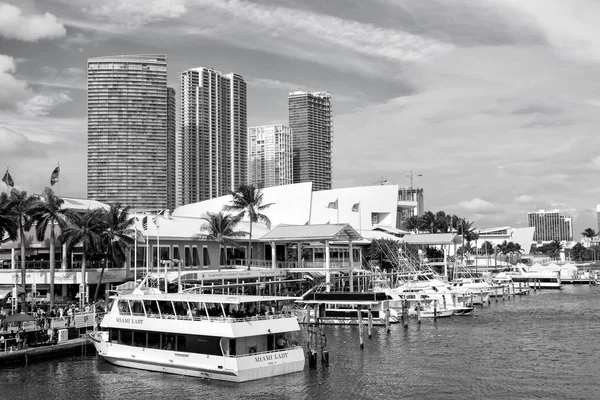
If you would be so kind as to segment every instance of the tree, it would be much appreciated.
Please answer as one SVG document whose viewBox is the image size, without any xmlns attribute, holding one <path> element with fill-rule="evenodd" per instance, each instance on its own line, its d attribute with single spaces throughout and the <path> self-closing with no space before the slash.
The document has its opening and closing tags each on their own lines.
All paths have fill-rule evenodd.
<svg viewBox="0 0 600 400">
<path fill-rule="evenodd" d="M 31 210 L 36 198 L 32 196 L 28 195 L 26 191 L 20 191 L 16 189 L 12 189 L 9 197 L 12 204 L 10 215 L 18 229 L 18 234 L 20 239 L 21 259 L 21 284 L 24 290 L 26 290 L 26 264 L 25 233 L 29 231 L 31 228 L 33 221 Z"/>
<path fill-rule="evenodd" d="M 581 234 L 584 238 L 588 238 L 590 239 L 596 236 L 597 235 L 594 229 L 590 228 L 586 228 Z"/>
<path fill-rule="evenodd" d="M 221 266 L 227 264 L 227 253 L 223 258 L 222 247 L 227 244 L 238 246 L 240 246 L 231 239 L 243 237 L 249 233 L 246 232 L 233 230 L 241 219 L 241 215 L 236 215 L 226 214 L 222 212 L 214 213 L 209 211 L 200 218 L 205 221 L 201 226 L 201 230 L 208 232 L 207 237 L 208 239 L 217 241 L 219 245 L 219 271 Z"/>
<path fill-rule="evenodd" d="M 50 258 L 49 262 L 50 266 L 50 308 L 54 307 L 55 287 L 55 246 L 55 224 L 62 230 L 66 225 L 65 215 L 66 211 L 61 208 L 64 202 L 60 197 L 56 196 L 51 188 L 46 187 L 40 200 L 33 203 L 30 211 L 36 224 L 36 235 L 38 241 L 43 241 L 45 238 L 47 227 L 50 226 Z M 62 255 L 66 258 L 66 253 Z"/>
<path fill-rule="evenodd" d="M 16 241 L 18 237 L 18 227 L 15 221 L 11 216 L 13 206 L 12 202 L 7 194 L 3 192 L 0 195 L 0 245 L 5 233 L 11 241 Z"/>
<path fill-rule="evenodd" d="M 368 261 L 377 261 L 381 269 L 392 269 L 397 260 L 390 259 L 390 255 L 392 258 L 400 253 L 401 244 L 398 240 L 383 238 L 379 239 L 373 239 L 367 249 L 365 256 Z"/>
<path fill-rule="evenodd" d="M 113 265 L 117 265 L 117 258 L 124 259 L 127 251 L 134 242 L 134 238 L 130 236 L 131 232 L 131 228 L 134 218 L 129 216 L 129 207 L 122 207 L 120 203 L 110 204 L 110 209 L 102 214 L 104 221 L 104 229 L 101 234 L 104 248 L 106 255 L 105 261 L 102 266 L 98 284 L 95 291 L 94 298 L 95 303 L 98 297 L 99 289 L 101 285 L 106 266 L 109 258 Z"/>
<path fill-rule="evenodd" d="M 421 227 L 426 230 L 430 233 L 435 233 L 436 229 L 436 218 L 435 214 L 431 211 L 426 211 L 421 217 Z"/>
<path fill-rule="evenodd" d="M 422 226 L 421 225 L 422 221 L 419 217 L 419 216 L 414 215 L 407 218 L 403 219 L 402 224 L 402 229 L 416 233 L 418 233 Z"/>
<path fill-rule="evenodd" d="M 470 241 L 473 240 L 475 229 L 473 226 L 473 222 L 469 221 L 465 219 L 459 219 L 457 227 L 457 233 L 462 236 L 462 247 L 465 248 L 465 241 L 469 242 L 469 249 L 470 247 Z"/>
<path fill-rule="evenodd" d="M 82 272 L 82 277 L 83 293 L 80 293 L 81 301 L 84 301 L 87 288 L 86 281 L 86 262 L 87 254 L 93 255 L 102 252 L 103 248 L 103 239 L 102 234 L 106 228 L 106 224 L 104 216 L 105 211 L 102 209 L 93 209 L 81 214 L 74 211 L 67 211 L 68 223 L 58 239 L 66 244 L 67 252 L 70 253 L 75 246 L 81 243 L 83 249 L 81 274 Z"/>
<path fill-rule="evenodd" d="M 271 223 L 270 219 L 265 215 L 261 213 L 274 203 L 263 204 L 263 194 L 262 190 L 257 188 L 251 184 L 241 184 L 236 191 L 231 192 L 232 197 L 231 204 L 225 205 L 223 210 L 237 212 L 241 220 L 247 215 L 249 219 L 248 260 L 248 271 L 251 267 L 252 259 L 252 239 L 253 223 L 258 222 L 263 222 L 270 230 Z"/>
</svg>

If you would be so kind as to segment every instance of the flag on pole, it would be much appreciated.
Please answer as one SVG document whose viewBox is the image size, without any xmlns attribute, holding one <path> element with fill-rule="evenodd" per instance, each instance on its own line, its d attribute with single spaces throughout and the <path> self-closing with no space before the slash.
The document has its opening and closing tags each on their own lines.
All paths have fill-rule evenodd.
<svg viewBox="0 0 600 400">
<path fill-rule="evenodd" d="M 148 219 L 148 218 L 149 217 L 145 216 L 144 217 L 142 220 L 142 227 L 144 231 L 147 231 L 148 227 L 147 225 Z"/>
<path fill-rule="evenodd" d="M 6 172 L 2 180 L 6 185 L 12 188 L 14 187 L 14 181 L 11 176 L 7 168 Z"/>
<path fill-rule="evenodd" d="M 360 203 L 361 202 L 353 204 L 351 211 L 353 212 L 357 212 L 359 211 Z"/>
<path fill-rule="evenodd" d="M 53 171 L 51 175 L 50 182 L 52 187 L 55 183 L 57 183 L 59 179 L 60 168 L 58 165 Z"/>
<path fill-rule="evenodd" d="M 333 202 L 329 202 L 327 206 L 327 208 L 332 209 L 338 209 L 338 199 L 337 199 Z"/>
</svg>

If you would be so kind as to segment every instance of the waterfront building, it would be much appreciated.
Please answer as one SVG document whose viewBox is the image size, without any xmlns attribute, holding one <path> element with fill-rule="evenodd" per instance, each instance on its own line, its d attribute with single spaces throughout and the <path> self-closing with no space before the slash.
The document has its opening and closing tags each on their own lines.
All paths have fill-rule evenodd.
<svg viewBox="0 0 600 400">
<path fill-rule="evenodd" d="M 249 156 L 249 180 L 255 187 L 262 188 L 289 184 L 293 183 L 293 154 L 292 131 L 288 126 L 279 124 L 277 125 L 271 125 L 252 127 L 248 128 Z"/>
<path fill-rule="evenodd" d="M 312 92 L 298 91 L 289 93 L 288 101 L 289 117 L 289 125 L 293 133 L 293 183 L 312 182 L 315 191 L 332 189 L 332 158 L 333 126 L 331 106 L 331 94 L 327 92 Z"/>
<path fill-rule="evenodd" d="M 424 192 L 423 188 L 405 187 L 400 187 L 398 193 L 398 203 L 401 208 L 401 210 L 398 215 L 397 227 L 401 227 L 402 221 L 413 216 L 421 216 L 424 212 Z"/>
<path fill-rule="evenodd" d="M 200 66 L 180 73 L 180 129 L 179 127 L 181 170 L 181 204 L 189 204 L 225 195 L 247 181 L 248 167 L 247 116 L 246 83 L 240 75 L 232 73 L 225 75 L 218 71 Z"/>
<path fill-rule="evenodd" d="M 539 244 L 547 243 L 556 240 L 569 242 L 573 240 L 573 229 L 571 217 L 561 214 L 559 209 L 547 210 L 541 209 L 536 212 L 532 212 L 528 213 L 528 226 L 536 228 L 535 229 L 533 240 Z"/>
<path fill-rule="evenodd" d="M 174 107 L 170 98 L 175 94 L 167 88 L 167 59 L 165 55 L 120 55 L 87 59 L 87 115 L 88 123 L 87 198 L 108 203 L 118 203 L 137 209 L 163 209 L 167 207 L 174 207 L 173 194 L 174 187 L 168 182 L 174 167 L 173 153 L 169 147 L 175 138 Z"/>
</svg>

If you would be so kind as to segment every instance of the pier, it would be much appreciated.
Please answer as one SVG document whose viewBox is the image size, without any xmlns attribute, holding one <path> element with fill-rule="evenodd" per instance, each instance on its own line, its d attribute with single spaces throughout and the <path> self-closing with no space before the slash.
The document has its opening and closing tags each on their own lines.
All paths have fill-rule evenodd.
<svg viewBox="0 0 600 400">
<path fill-rule="evenodd" d="M 7 343 L 4 344 L 5 348 L 4 347 L 0 353 L 0 367 L 1 367 L 11 364 L 24 363 L 26 364 L 33 359 L 39 359 L 43 358 L 54 357 L 86 351 L 88 347 L 92 346 L 91 339 L 86 336 L 80 338 L 70 339 L 59 343 L 26 348 L 19 350 L 13 349 L 17 346 L 12 346 Z"/>
</svg>

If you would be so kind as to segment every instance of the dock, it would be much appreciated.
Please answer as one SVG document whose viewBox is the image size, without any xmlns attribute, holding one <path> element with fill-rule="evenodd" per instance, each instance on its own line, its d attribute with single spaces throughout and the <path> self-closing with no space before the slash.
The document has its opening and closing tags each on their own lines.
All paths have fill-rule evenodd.
<svg viewBox="0 0 600 400">
<path fill-rule="evenodd" d="M 0 352 L 0 368 L 9 364 L 22 363 L 27 363 L 33 359 L 56 357 L 86 350 L 88 347 L 92 346 L 92 340 L 88 337 L 82 337 L 80 338 L 70 339 L 56 344 L 30 347 L 20 350 L 12 350 L 8 349 Z"/>
</svg>

